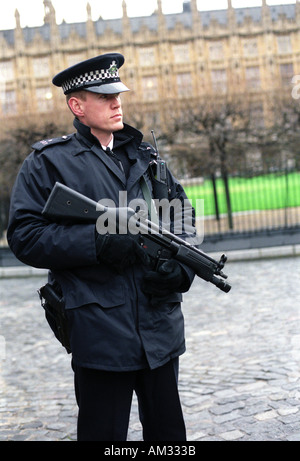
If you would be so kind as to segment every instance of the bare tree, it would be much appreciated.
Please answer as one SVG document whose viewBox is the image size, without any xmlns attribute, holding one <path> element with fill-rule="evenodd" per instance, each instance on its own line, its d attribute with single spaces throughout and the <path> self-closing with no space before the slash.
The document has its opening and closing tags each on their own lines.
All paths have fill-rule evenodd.
<svg viewBox="0 0 300 461">
<path fill-rule="evenodd" d="M 224 184 L 228 214 L 229 228 L 233 228 L 231 202 L 228 181 L 228 174 L 236 169 L 237 163 L 244 153 L 242 146 L 249 129 L 249 106 L 241 95 L 218 97 L 214 95 L 203 98 L 198 102 L 191 101 L 183 107 L 175 115 L 177 121 L 171 120 L 166 138 L 170 138 L 170 131 L 173 132 L 174 148 L 173 153 L 181 153 L 176 147 L 176 142 L 186 146 L 185 155 L 190 175 L 202 170 L 202 175 L 206 174 L 211 176 L 214 187 L 216 174 L 219 170 Z M 199 165 L 196 169 L 195 164 Z"/>
<path fill-rule="evenodd" d="M 31 145 L 40 140 L 56 137 L 69 132 L 70 126 L 67 121 L 63 124 L 59 125 L 53 121 L 37 120 L 35 117 L 21 122 L 16 120 L 14 125 L 6 132 L 0 141 L 0 236 L 6 228 L 8 219 L 9 203 L 12 188 L 18 172 L 22 164 L 26 157 L 32 150 Z"/>
</svg>

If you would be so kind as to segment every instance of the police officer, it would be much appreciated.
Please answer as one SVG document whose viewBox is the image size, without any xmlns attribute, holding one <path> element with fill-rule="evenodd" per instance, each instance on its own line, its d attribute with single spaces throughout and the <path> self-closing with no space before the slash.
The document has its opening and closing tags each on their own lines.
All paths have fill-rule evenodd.
<svg viewBox="0 0 300 461">
<path fill-rule="evenodd" d="M 184 323 L 181 307 L 182 294 L 190 288 L 195 273 L 188 268 L 172 259 L 156 272 L 150 267 L 144 251 L 129 234 L 99 234 L 94 225 L 71 222 L 67 219 L 60 222 L 51 221 L 42 216 L 42 211 L 56 180 L 97 201 L 105 199 L 119 205 L 120 192 L 125 193 L 128 201 L 144 197 L 140 180 L 145 176 L 148 187 L 152 191 L 150 176 L 144 174 L 148 171 L 154 149 L 142 141 L 143 133 L 124 123 L 120 94 L 129 90 L 120 80 L 119 71 L 125 59 L 119 52 L 95 57 L 64 70 L 53 78 L 53 84 L 63 89 L 70 109 L 75 116 L 74 123 L 76 133 L 59 138 L 41 141 L 33 145 L 33 151 L 26 159 L 17 177 L 12 194 L 9 224 L 7 236 L 11 249 L 23 263 L 36 267 L 49 269 L 49 281 L 59 285 L 64 297 L 67 316 L 78 407 L 78 441 L 126 441 L 133 390 L 137 395 L 144 440 L 157 441 L 181 441 L 186 439 L 185 426 L 177 387 L 178 369 L 178 357 L 185 352 Z M 186 195 L 177 180 L 167 170 L 170 198 L 186 199 Z"/>
</svg>

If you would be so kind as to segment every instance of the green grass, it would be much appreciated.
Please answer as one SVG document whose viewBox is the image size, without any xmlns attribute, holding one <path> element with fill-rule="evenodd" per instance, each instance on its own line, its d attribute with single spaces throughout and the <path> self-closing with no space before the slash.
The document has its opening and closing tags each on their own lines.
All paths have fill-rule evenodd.
<svg viewBox="0 0 300 461">
<path fill-rule="evenodd" d="M 300 173 L 294 172 L 287 175 L 279 173 L 258 176 L 249 178 L 239 177 L 234 177 L 229 179 L 229 185 L 232 209 L 233 212 L 239 212 L 257 210 L 266 210 L 300 206 Z M 204 215 L 215 215 L 215 208 L 212 181 L 208 179 L 201 184 L 186 186 L 184 188 L 188 197 L 192 202 L 194 207 L 196 203 L 196 199 L 204 199 Z M 219 208 L 219 212 L 222 214 L 227 212 L 224 185 L 222 179 L 217 179 L 216 183 Z"/>
</svg>

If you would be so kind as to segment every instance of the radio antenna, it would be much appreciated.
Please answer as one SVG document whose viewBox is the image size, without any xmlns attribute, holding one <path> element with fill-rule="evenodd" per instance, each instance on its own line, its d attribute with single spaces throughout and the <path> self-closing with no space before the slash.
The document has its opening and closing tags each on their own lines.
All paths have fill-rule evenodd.
<svg viewBox="0 0 300 461">
<path fill-rule="evenodd" d="M 151 130 L 151 133 L 153 138 L 154 144 L 157 154 L 157 155 L 159 159 L 159 152 L 157 142 L 155 135 L 154 130 Z"/>
</svg>

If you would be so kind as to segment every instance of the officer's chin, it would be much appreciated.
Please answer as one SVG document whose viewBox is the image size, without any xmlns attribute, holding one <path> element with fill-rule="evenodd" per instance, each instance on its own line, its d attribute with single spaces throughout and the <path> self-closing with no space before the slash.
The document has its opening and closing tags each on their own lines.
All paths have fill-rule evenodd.
<svg viewBox="0 0 300 461">
<path fill-rule="evenodd" d="M 119 131 L 123 129 L 124 127 L 124 126 L 123 122 L 121 122 L 117 124 L 116 125 L 113 131 L 116 132 L 114 131 Z"/>
</svg>

